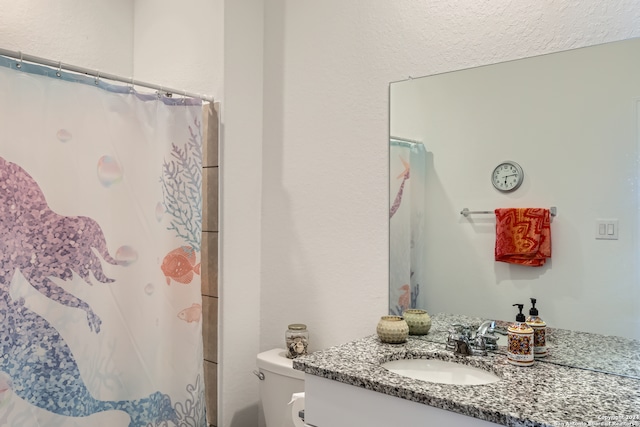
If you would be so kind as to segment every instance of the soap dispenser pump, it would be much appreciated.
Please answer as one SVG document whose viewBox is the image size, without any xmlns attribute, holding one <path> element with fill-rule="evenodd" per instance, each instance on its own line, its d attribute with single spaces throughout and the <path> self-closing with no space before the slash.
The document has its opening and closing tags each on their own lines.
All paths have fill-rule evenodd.
<svg viewBox="0 0 640 427">
<path fill-rule="evenodd" d="M 529 312 L 529 316 L 527 317 L 526 322 L 534 331 L 534 358 L 537 359 L 546 357 L 547 353 L 546 340 L 546 323 L 539 317 L 537 308 L 535 306 L 537 301 L 536 298 L 531 298 L 532 307 Z"/>
<path fill-rule="evenodd" d="M 512 304 L 518 307 L 519 312 L 516 317 L 516 322 L 512 324 L 508 327 L 508 351 L 507 358 L 509 363 L 518 366 L 531 366 L 534 362 L 534 343 L 533 339 L 534 331 L 526 322 L 525 316 L 522 312 L 525 304 Z"/>
</svg>

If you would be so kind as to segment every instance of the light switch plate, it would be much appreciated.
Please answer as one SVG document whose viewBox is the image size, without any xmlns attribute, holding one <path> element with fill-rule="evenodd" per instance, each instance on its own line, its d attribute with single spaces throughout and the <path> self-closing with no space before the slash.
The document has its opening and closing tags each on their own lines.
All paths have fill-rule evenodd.
<svg viewBox="0 0 640 427">
<path fill-rule="evenodd" d="M 596 219 L 595 238 L 599 240 L 618 240 L 619 228 L 618 219 Z"/>
</svg>

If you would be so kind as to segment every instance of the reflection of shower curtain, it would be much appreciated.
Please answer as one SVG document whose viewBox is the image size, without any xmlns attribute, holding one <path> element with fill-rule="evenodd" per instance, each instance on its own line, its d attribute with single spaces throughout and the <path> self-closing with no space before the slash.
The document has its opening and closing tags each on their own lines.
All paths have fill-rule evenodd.
<svg viewBox="0 0 640 427">
<path fill-rule="evenodd" d="M 390 279 L 389 313 L 401 315 L 406 308 L 418 308 L 427 309 L 419 297 L 420 288 L 424 286 L 424 263 L 425 243 L 424 239 L 425 191 L 426 154 L 423 144 L 391 139 L 390 144 Z"/>
<path fill-rule="evenodd" d="M 108 427 L 205 426 L 202 362 L 200 267 L 201 211 L 201 101 L 165 98 L 139 94 L 129 87 L 114 86 L 86 77 L 63 73 L 26 63 L 17 71 L 14 62 L 0 57 L 0 337 L 0 426 Z"/>
</svg>

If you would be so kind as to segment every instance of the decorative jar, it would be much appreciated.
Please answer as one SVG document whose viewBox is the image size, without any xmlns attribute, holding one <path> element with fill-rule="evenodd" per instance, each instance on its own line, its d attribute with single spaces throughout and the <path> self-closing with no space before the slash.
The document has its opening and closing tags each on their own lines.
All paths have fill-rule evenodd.
<svg viewBox="0 0 640 427">
<path fill-rule="evenodd" d="M 409 331 L 409 327 L 406 321 L 400 316 L 394 316 L 390 315 L 388 316 L 382 316 L 377 325 L 376 331 L 380 340 L 386 343 L 404 343 L 407 339 Z"/>
<path fill-rule="evenodd" d="M 308 349 L 309 333 L 305 324 L 290 324 L 285 334 L 286 346 L 287 350 L 286 357 L 292 359 L 308 354 Z"/>
<path fill-rule="evenodd" d="M 432 324 L 431 319 L 429 315 L 425 310 L 417 309 L 408 309 L 403 312 L 403 316 L 409 328 L 409 335 L 423 335 L 427 334 L 430 329 Z"/>
</svg>

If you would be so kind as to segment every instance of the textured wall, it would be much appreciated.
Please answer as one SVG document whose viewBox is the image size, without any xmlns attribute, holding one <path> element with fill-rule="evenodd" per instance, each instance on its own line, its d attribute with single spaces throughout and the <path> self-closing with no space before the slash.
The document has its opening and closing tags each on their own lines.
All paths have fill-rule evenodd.
<svg viewBox="0 0 640 427">
<path fill-rule="evenodd" d="M 222 97 L 223 77 L 223 18 L 224 0 L 190 0 L 178 2 L 167 0 L 134 0 L 135 21 L 134 26 L 134 72 L 137 79 L 213 96 L 218 100 Z"/>
<path fill-rule="evenodd" d="M 68 0 L 50 1 L 28 0 L 15 1 L 9 0 L 0 0 L 0 47 L 30 54 L 119 75 L 130 76 L 133 71 L 133 2 L 129 0 L 111 0 L 107 2 L 95 1 Z"/>
</svg>

